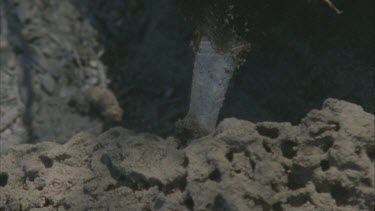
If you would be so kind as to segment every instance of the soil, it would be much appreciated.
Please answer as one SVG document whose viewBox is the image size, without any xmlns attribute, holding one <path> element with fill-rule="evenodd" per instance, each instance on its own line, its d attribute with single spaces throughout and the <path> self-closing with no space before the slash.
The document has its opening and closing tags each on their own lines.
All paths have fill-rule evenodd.
<svg viewBox="0 0 375 211">
<path fill-rule="evenodd" d="M 164 139 L 152 134 L 138 133 L 119 127 L 113 128 L 98 136 L 85 132 L 76 135 L 63 145 L 50 142 L 42 142 L 35 145 L 20 145 L 11 149 L 8 153 L 0 157 L 1 166 L 0 171 L 0 209 L 5 210 L 184 210 L 341 210 L 373 210 L 375 194 L 375 168 L 374 164 L 375 146 L 375 116 L 365 112 L 360 106 L 335 99 L 329 99 L 324 102 L 322 110 L 312 110 L 301 120 L 301 124 L 294 126 L 289 123 L 264 122 L 255 124 L 251 122 L 232 118 L 223 120 L 218 126 L 214 134 L 193 141 L 185 148 L 180 148 L 174 137 Z"/>
<path fill-rule="evenodd" d="M 100 133 L 105 125 L 105 121 L 99 117 L 108 110 L 113 110 L 112 118 L 118 121 L 122 118 L 122 111 L 112 93 L 107 87 L 108 82 L 106 68 L 99 58 L 101 49 L 96 37 L 97 33 L 72 4 L 68 2 L 53 1 L 49 2 L 31 1 L 26 2 L 20 1 L 5 1 L 1 5 L 2 9 L 1 52 L 1 115 L 2 119 L 1 130 L 1 150 L 5 151 L 9 145 L 25 142 L 35 142 L 43 140 L 53 140 L 60 143 L 65 141 L 77 132 L 84 130 Z M 91 101 L 100 106 L 91 106 L 99 110 L 98 115 L 86 115 L 92 111 L 90 107 Z M 97 99 L 93 99 L 96 95 L 102 96 Z M 81 99 L 81 103 L 76 103 L 77 99 Z M 106 121 L 111 112 L 107 112 Z M 102 102 L 106 100 L 115 102 Z"/>
</svg>

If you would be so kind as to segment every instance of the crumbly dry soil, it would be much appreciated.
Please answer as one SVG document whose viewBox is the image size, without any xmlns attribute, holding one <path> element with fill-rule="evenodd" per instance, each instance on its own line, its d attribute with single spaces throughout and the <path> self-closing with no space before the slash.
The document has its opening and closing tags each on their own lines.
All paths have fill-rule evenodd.
<svg viewBox="0 0 375 211">
<path fill-rule="evenodd" d="M 103 50 L 97 39 L 98 34 L 88 21 L 82 18 L 81 13 L 68 1 L 35 1 L 4 0 L 0 2 L 0 106 L 0 154 L 5 151 L 11 146 L 22 143 L 43 140 L 53 140 L 60 143 L 64 142 L 80 131 L 103 132 L 103 127 L 107 121 L 120 121 L 122 117 L 122 110 L 118 105 L 117 100 L 107 86 L 108 82 L 105 65 L 100 61 L 100 55 Z"/>
<path fill-rule="evenodd" d="M 165 139 L 151 134 L 136 133 L 121 127 L 111 129 L 97 137 L 89 133 L 79 133 L 62 145 L 51 142 L 44 142 L 33 145 L 19 145 L 0 157 L 0 210 L 173 210 L 237 210 L 241 211 L 260 210 L 373 210 L 375 198 L 374 162 L 375 156 L 375 136 L 374 115 L 364 111 L 360 106 L 343 101 L 332 99 L 326 99 L 321 110 L 313 110 L 298 124 L 266 122 L 256 124 L 246 121 L 232 118 L 223 120 L 211 135 L 192 141 L 186 148 L 180 148 L 173 136 Z"/>
</svg>

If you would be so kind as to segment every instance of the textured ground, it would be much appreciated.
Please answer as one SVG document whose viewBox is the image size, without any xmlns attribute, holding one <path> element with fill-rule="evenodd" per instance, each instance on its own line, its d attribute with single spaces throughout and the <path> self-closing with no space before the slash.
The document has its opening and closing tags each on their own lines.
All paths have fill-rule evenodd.
<svg viewBox="0 0 375 211">
<path fill-rule="evenodd" d="M 19 145 L 0 157 L 0 210 L 180 210 L 330 210 L 373 210 L 375 198 L 374 164 L 375 154 L 375 136 L 374 115 L 365 112 L 360 106 L 342 101 L 331 99 L 327 99 L 321 110 L 313 110 L 298 124 L 265 122 L 257 124 L 232 118 L 223 120 L 212 135 L 191 142 L 186 148 L 179 148 L 174 138 L 163 139 L 152 134 L 139 134 L 123 128 L 113 128 L 97 137 L 87 133 L 79 133 L 63 145 L 50 142 L 43 142 L 36 145 Z"/>
<path fill-rule="evenodd" d="M 57 142 L 64 142 L 77 132 L 84 130 L 101 133 L 105 121 L 115 120 L 119 121 L 122 117 L 122 110 L 118 107 L 117 100 L 107 88 L 108 80 L 106 74 L 106 68 L 99 58 L 102 50 L 97 39 L 97 33 L 89 23 L 83 19 L 78 10 L 67 1 L 28 1 L 6 0 L 1 2 L 0 9 L 1 28 L 0 33 L 0 119 L 0 153 L 6 150 L 9 146 L 29 141 L 33 142 L 41 140 L 53 140 Z M 97 115 L 92 115 L 93 111 L 97 111 Z"/>
</svg>

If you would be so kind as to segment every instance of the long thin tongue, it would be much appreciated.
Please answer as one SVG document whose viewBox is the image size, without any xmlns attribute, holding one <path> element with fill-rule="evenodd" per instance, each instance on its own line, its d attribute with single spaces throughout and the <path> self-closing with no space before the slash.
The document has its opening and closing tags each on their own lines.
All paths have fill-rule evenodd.
<svg viewBox="0 0 375 211">
<path fill-rule="evenodd" d="M 188 136 L 197 137 L 203 136 L 208 134 L 214 130 L 217 122 L 220 109 L 221 109 L 230 80 L 236 67 L 236 63 L 229 52 L 227 53 L 220 52 L 214 48 L 213 44 L 206 38 L 202 38 L 195 59 L 192 84 L 190 104 L 189 112 L 184 119 L 177 122 L 177 128 L 180 132 L 184 132 L 188 134 Z"/>
</svg>

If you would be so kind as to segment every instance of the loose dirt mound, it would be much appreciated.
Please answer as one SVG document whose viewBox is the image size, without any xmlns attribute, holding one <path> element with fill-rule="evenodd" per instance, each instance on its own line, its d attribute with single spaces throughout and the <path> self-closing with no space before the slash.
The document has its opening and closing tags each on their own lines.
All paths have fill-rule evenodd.
<svg viewBox="0 0 375 211">
<path fill-rule="evenodd" d="M 0 210 L 242 210 L 370 210 L 374 209 L 375 189 L 374 172 L 375 138 L 374 115 L 364 112 L 360 106 L 338 100 L 327 99 L 321 110 L 312 110 L 296 127 L 288 123 L 274 123 L 268 122 L 256 124 L 238 119 L 226 119 L 220 123 L 214 134 L 193 141 L 184 149 L 179 148 L 174 138 L 163 139 L 149 134 L 138 134 L 123 128 L 113 128 L 97 137 L 87 133 L 79 133 L 62 146 L 48 141 L 34 145 L 21 145 L 14 148 L 0 158 Z"/>
<path fill-rule="evenodd" d="M 9 146 L 29 141 L 46 140 L 54 140 L 58 142 L 64 142 L 80 131 L 85 130 L 102 132 L 103 122 L 112 120 L 119 121 L 122 117 L 122 111 L 119 107 L 116 98 L 107 88 L 108 80 L 106 74 L 106 66 L 99 60 L 103 50 L 97 39 L 98 34 L 88 21 L 82 15 L 69 1 L 35 1 L 4 0 L 0 4 L 0 83 L 1 87 L 0 102 L 0 114 L 1 118 L 0 129 L 1 148 L 0 153 L 7 150 Z M 92 111 L 93 107 L 98 115 L 86 115 Z M 80 103 L 75 99 L 81 99 Z"/>
</svg>

